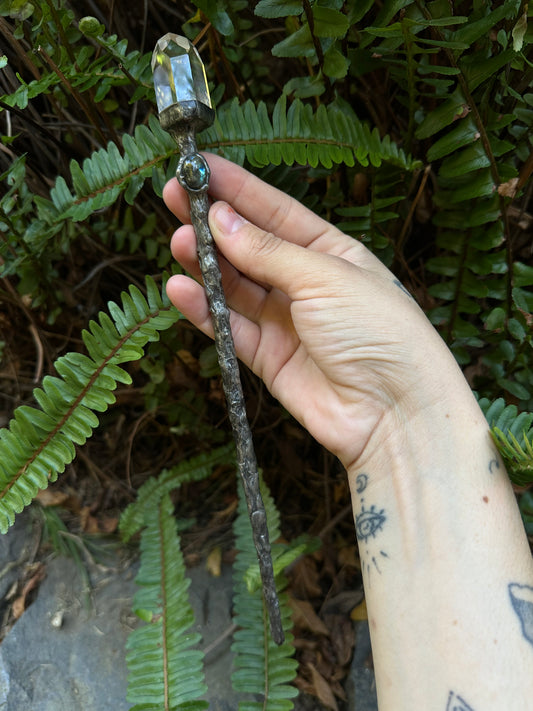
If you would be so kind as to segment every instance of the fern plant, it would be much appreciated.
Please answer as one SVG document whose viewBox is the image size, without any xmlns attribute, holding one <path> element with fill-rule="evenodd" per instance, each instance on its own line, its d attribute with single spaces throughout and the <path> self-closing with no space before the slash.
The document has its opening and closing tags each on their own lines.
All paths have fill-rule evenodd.
<svg viewBox="0 0 533 711">
<path fill-rule="evenodd" d="M 166 494 L 145 507 L 144 529 L 140 544 L 141 562 L 136 581 L 139 589 L 134 598 L 134 612 L 147 623 L 132 632 L 128 638 L 126 659 L 129 671 L 128 700 L 133 702 L 132 711 L 145 711 L 156 710 L 174 711 L 185 708 L 191 711 L 199 711 L 208 707 L 207 702 L 198 700 L 206 691 L 202 667 L 203 655 L 200 650 L 191 648 L 200 641 L 200 634 L 191 632 L 194 621 L 194 615 L 186 594 L 191 581 L 186 576 L 170 495 Z"/>
<path fill-rule="evenodd" d="M 219 149 L 234 161 L 243 163 L 245 159 L 257 167 L 280 163 L 316 166 L 320 164 L 329 169 L 338 163 L 380 166 L 382 162 L 389 162 L 409 171 L 420 165 L 411 159 L 387 137 L 383 140 L 358 119 L 348 106 L 333 106 L 328 110 L 321 104 L 315 114 L 309 106 L 296 99 L 287 109 L 286 97 L 282 96 L 276 104 L 270 120 L 265 103 L 260 103 L 256 108 L 250 101 L 241 106 L 235 100 L 219 108 L 214 126 L 199 136 L 200 147 L 213 150 Z M 71 190 L 63 176 L 58 177 L 48 199 L 35 197 L 37 223 L 28 224 L 23 239 L 30 244 L 33 257 L 39 258 L 49 246 L 49 240 L 73 221 L 82 222 L 98 211 L 113 205 L 122 193 L 127 204 L 133 204 L 147 177 L 151 177 L 155 189 L 160 195 L 165 181 L 175 170 L 175 143 L 168 133 L 162 130 L 155 116 L 150 116 L 149 127 L 138 125 L 133 136 L 126 133 L 122 138 L 122 152 L 114 142 L 95 152 L 80 165 L 75 159 L 70 162 Z M 169 168 L 163 169 L 170 158 L 174 158 Z M 10 261 L 6 250 L 6 265 Z"/>
<path fill-rule="evenodd" d="M 151 278 L 146 279 L 147 294 L 146 299 L 136 286 L 131 286 L 128 293 L 123 294 L 121 307 L 111 302 L 108 307 L 112 317 L 102 311 L 98 322 L 92 321 L 82 335 L 89 355 L 73 352 L 59 358 L 55 364 L 59 377 L 46 375 L 41 386 L 33 391 L 40 408 L 23 405 L 17 408 L 9 427 L 0 430 L 0 530 L 4 533 L 13 522 L 15 515 L 31 502 L 40 490 L 47 488 L 73 459 L 76 453 L 75 445 L 83 445 L 99 424 L 96 412 L 103 413 L 115 400 L 113 392 L 118 382 L 129 384 L 132 380 L 121 364 L 142 358 L 145 344 L 159 338 L 159 332 L 175 324 L 180 314 L 172 307 Z"/>
<path fill-rule="evenodd" d="M 149 61 L 161 12 L 164 24 L 201 41 L 217 113 L 216 123 L 199 137 L 199 147 L 226 155 L 288 191 L 370 247 L 407 282 L 468 373 L 514 482 L 523 489 L 519 506 L 531 531 L 533 466 L 533 373 L 531 368 L 533 277 L 529 248 L 532 100 L 531 7 L 517 0 L 479 3 L 405 0 L 347 0 L 261 0 L 253 6 L 243 0 L 200 0 L 155 11 L 146 3 L 146 42 L 113 20 L 115 2 L 100 8 L 89 2 L 0 0 L 0 24 L 5 43 L 0 61 L 0 117 L 2 129 L 0 217 L 0 288 L 7 308 L 25 315 L 39 335 L 46 325 L 61 334 L 60 318 L 84 318 L 90 312 L 80 309 L 85 287 L 113 259 L 134 258 L 137 267 L 123 274 L 130 284 L 168 267 L 170 221 L 159 212 L 162 187 L 176 169 L 175 145 L 154 117 Z M 158 340 L 180 317 L 149 277 L 145 296 L 132 284 L 117 303 L 90 294 L 100 315 L 85 330 L 79 347 L 55 361 L 57 375 L 47 374 L 34 395 L 39 407 L 13 407 L 13 419 L 0 433 L 0 530 L 4 531 L 38 491 L 54 481 L 100 424 L 100 417 L 113 403 L 116 384 L 132 382 L 126 362 L 141 361 L 141 372 L 164 378 L 177 344 Z M 141 533 L 140 592 L 134 604 L 148 623 L 130 642 L 131 698 L 144 708 L 202 708 L 203 681 L 186 598 L 187 584 L 169 495 L 183 483 L 210 476 L 215 466 L 232 464 L 232 450 L 222 429 L 195 422 L 194 426 L 211 450 L 184 454 L 139 488 L 137 500 L 125 509 L 120 526 L 125 539 Z M 234 580 L 237 621 L 235 686 L 243 692 L 242 708 L 291 708 L 293 664 L 289 645 L 279 650 L 269 643 L 246 517 L 240 510 L 235 529 L 240 551 Z M 176 396 L 166 388 L 144 388 L 142 395 L 152 408 L 185 409 L 199 402 L 191 389 Z M 281 587 L 283 567 L 304 550 L 299 542 L 273 548 Z M 191 653 L 191 687 L 182 680 L 174 661 L 187 665 Z M 266 494 L 274 539 L 279 531 L 273 500 Z M 197 378 L 216 378 L 216 369 L 199 365 Z M 74 272 L 71 291 L 63 288 L 64 274 Z M 188 337 L 185 351 L 203 348 Z M 13 353 L 12 342 L 3 342 L 3 355 Z M 154 672 L 152 680 L 143 675 L 143 662 Z M 186 428 L 178 416 L 175 429 Z"/>
<path fill-rule="evenodd" d="M 243 487 L 239 486 L 239 508 L 234 528 L 237 552 L 233 575 L 235 623 L 238 627 L 231 650 L 235 653 L 235 670 L 232 676 L 232 683 L 235 689 L 244 695 L 244 700 L 239 702 L 239 711 L 290 711 L 293 707 L 292 699 L 299 693 L 290 683 L 296 676 L 297 662 L 293 659 L 294 649 L 292 645 L 293 637 L 289 631 L 292 626 L 287 594 L 282 591 L 286 584 L 282 568 L 277 571 L 276 579 L 282 620 L 285 633 L 285 642 L 279 646 L 275 644 L 270 635 L 268 617 L 259 580 L 259 571 Z M 271 496 L 263 483 L 262 492 L 271 540 L 279 539 L 279 516 Z M 302 551 L 295 547 L 283 563 L 283 567 L 289 565 Z M 250 571 L 255 571 L 256 585 L 250 584 Z M 280 545 L 273 552 L 274 560 L 281 555 Z"/>
<path fill-rule="evenodd" d="M 208 708 L 207 702 L 201 698 L 206 692 L 202 668 L 203 654 L 199 648 L 200 634 L 190 632 L 194 624 L 194 615 L 187 596 L 190 580 L 186 574 L 174 512 L 169 492 L 194 478 L 207 477 L 213 462 L 187 462 L 173 472 L 164 472 L 158 481 L 151 479 L 139 493 L 138 500 L 123 514 L 121 527 L 127 537 L 142 527 L 140 550 L 140 569 L 135 581 L 139 588 L 134 598 L 133 611 L 146 623 L 131 633 L 128 639 L 126 656 L 129 672 L 128 699 L 134 703 L 131 711 L 149 711 Z M 235 671 L 231 679 L 235 690 L 242 693 L 244 700 L 238 704 L 240 711 L 259 709 L 274 711 L 290 711 L 297 689 L 289 683 L 295 678 L 297 664 L 293 658 L 290 612 L 285 593 L 279 596 L 286 641 L 279 648 L 271 638 L 260 584 L 254 587 L 247 584 L 250 571 L 258 568 L 244 492 L 240 486 L 239 510 L 235 523 L 236 546 L 238 553 L 234 569 L 234 616 L 237 627 L 232 648 L 235 653 Z M 272 498 L 263 486 L 263 493 L 270 535 L 274 539 L 279 536 L 279 516 Z M 300 546 L 284 553 L 283 566 L 287 565 L 306 549 Z M 286 582 L 281 569 L 276 575 L 277 589 L 282 589 Z"/>
<path fill-rule="evenodd" d="M 492 402 L 484 397 L 479 403 L 490 425 L 494 440 L 505 462 L 513 482 L 520 486 L 526 486 L 531 483 L 533 476 L 533 413 L 525 412 L 518 413 L 516 405 L 506 405 L 502 397 Z"/>
<path fill-rule="evenodd" d="M 525 407 L 530 407 L 531 379 L 528 362 L 532 344 L 526 316 L 531 309 L 533 270 L 514 256 L 509 214 L 511 204 L 521 186 L 517 161 L 521 140 L 527 144 L 531 118 L 524 99 L 515 89 L 521 84 L 526 63 L 524 37 L 520 42 L 515 38 L 517 25 L 524 19 L 519 13 L 521 4 L 513 0 L 501 4 L 488 12 L 479 8 L 466 15 L 450 17 L 444 3 L 435 3 L 423 8 L 415 3 L 410 4 L 401 22 L 381 30 L 375 27 L 366 31 L 385 38 L 376 48 L 387 60 L 405 52 L 407 69 L 411 66 L 413 55 L 425 53 L 427 62 L 420 61 L 411 82 L 410 117 L 421 116 L 413 135 L 421 142 L 437 137 L 427 151 L 427 160 L 437 166 L 437 188 L 433 199 L 439 209 L 433 221 L 438 230 L 437 246 L 442 253 L 428 260 L 427 267 L 442 278 L 430 287 L 429 294 L 443 302 L 429 313 L 433 321 L 440 326 L 460 362 L 466 365 L 477 347 L 492 345 L 481 358 L 489 368 L 494 384 L 522 400 Z M 424 115 L 420 99 L 429 88 L 438 105 L 436 109 Z M 438 58 L 432 58 L 433 46 L 441 49 Z M 489 38 L 491 33 L 498 34 L 496 43 Z M 432 39 L 427 36 L 427 28 L 432 28 Z M 481 328 L 488 332 L 480 339 Z"/>
</svg>

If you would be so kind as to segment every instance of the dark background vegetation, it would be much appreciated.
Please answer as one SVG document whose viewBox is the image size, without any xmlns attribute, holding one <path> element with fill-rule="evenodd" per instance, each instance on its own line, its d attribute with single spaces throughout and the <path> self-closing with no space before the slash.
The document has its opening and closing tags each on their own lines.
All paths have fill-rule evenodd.
<svg viewBox="0 0 533 711">
<path fill-rule="evenodd" d="M 149 57 L 157 39 L 168 31 L 185 32 L 200 50 L 221 118 L 242 115 L 227 102 L 265 102 L 269 116 L 282 92 L 316 110 L 321 105 L 352 112 L 374 132 L 376 161 L 367 134 L 354 165 L 295 158 L 272 167 L 268 137 L 244 136 L 244 151 L 224 128 L 205 136 L 204 145 L 238 160 L 367 243 L 399 276 L 440 329 L 486 406 L 501 396 L 519 412 L 533 410 L 531 358 L 532 293 L 531 128 L 533 111 L 531 31 L 522 32 L 520 22 L 527 24 L 527 5 L 522 3 L 292 2 L 289 16 L 274 2 L 266 17 L 254 14 L 255 3 L 175 2 L 171 0 L 105 0 L 2 2 L 0 6 L 0 55 L 6 56 L 0 74 L 0 196 L 1 332 L 0 417 L 5 427 L 19 405 L 33 404 L 32 390 L 54 371 L 54 361 L 68 351 L 84 352 L 81 331 L 132 283 L 143 289 L 146 274 L 161 284 L 163 270 L 173 270 L 168 245 L 176 224 L 157 194 L 172 168 L 164 154 L 156 159 L 153 185 L 145 167 L 90 193 L 91 206 L 84 219 L 42 219 L 59 175 L 71 189 L 78 173 L 72 168 L 112 142 L 121 149 L 121 139 L 155 115 Z M 144 482 L 167 467 L 229 441 L 230 433 L 213 349 L 209 341 L 183 320 L 145 348 L 145 357 L 127 366 L 134 384 L 116 389 L 116 403 L 100 416 L 100 426 L 57 482 L 39 497 L 43 506 L 60 505 L 71 530 L 87 533 L 115 533 L 120 515 Z M 281 514 L 283 536 L 289 540 L 304 532 L 322 537 L 322 549 L 296 566 L 291 577 L 292 593 L 335 616 L 336 633 L 326 642 L 313 619 L 302 622 L 297 644 L 303 664 L 310 658 L 336 693 L 349 660 L 352 640 L 344 638 L 345 620 L 360 598 L 360 568 L 355 545 L 348 488 L 342 468 L 285 413 L 253 375 L 242 370 L 258 458 Z M 218 547 L 229 561 L 233 550 L 231 526 L 236 506 L 235 482 L 229 462 L 216 468 L 209 480 L 181 487 L 175 501 L 179 516 L 194 521 L 182 537 L 187 561 L 194 564 Z M 533 519 L 530 478 L 522 476 L 518 490 L 526 525 Z M 466 21 L 414 27 L 412 17 L 445 17 L 447 12 Z M 381 142 L 389 139 L 413 159 L 389 160 Z M 347 20 L 327 27 L 317 7 L 344 14 Z M 99 21 L 83 36 L 77 25 L 84 15 Z M 115 198 L 98 206 L 95 198 L 119 186 Z M 302 672 L 301 687 L 313 691 L 311 677 Z M 260 143 L 267 152 L 261 161 L 252 148 Z M 83 203 L 78 176 L 73 202 Z"/>
</svg>

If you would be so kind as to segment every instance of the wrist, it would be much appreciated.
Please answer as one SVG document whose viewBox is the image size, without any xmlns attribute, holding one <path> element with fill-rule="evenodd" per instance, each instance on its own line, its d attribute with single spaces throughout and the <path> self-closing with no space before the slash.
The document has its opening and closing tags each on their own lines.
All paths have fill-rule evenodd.
<svg viewBox="0 0 533 711">
<path fill-rule="evenodd" d="M 452 470 L 456 462 L 462 469 L 466 459 L 470 460 L 474 450 L 479 453 L 481 447 L 487 452 L 495 449 L 490 436 L 488 424 L 471 390 L 458 367 L 454 377 L 442 377 L 442 370 L 438 369 L 439 379 L 425 384 L 421 375 L 416 388 L 409 389 L 399 402 L 395 402 L 383 412 L 362 453 L 355 461 L 345 464 L 350 481 L 364 470 L 373 470 L 377 479 L 384 478 L 388 481 L 390 473 L 396 470 L 400 471 L 406 476 L 424 476 L 441 463 Z"/>
<path fill-rule="evenodd" d="M 402 560 L 413 576 L 441 566 L 445 569 L 457 568 L 468 542 L 469 550 L 480 548 L 479 561 L 485 560 L 482 551 L 498 549 L 511 535 L 516 549 L 520 548 L 521 538 L 527 559 L 527 545 L 513 490 L 502 460 L 492 440 L 488 424 L 468 386 L 468 397 L 457 398 L 452 411 L 444 405 L 417 411 L 406 420 L 405 411 L 391 412 L 382 419 L 362 457 L 347 470 L 363 570 L 385 553 L 389 566 L 392 560 Z M 507 574 L 502 565 L 501 575 Z"/>
</svg>

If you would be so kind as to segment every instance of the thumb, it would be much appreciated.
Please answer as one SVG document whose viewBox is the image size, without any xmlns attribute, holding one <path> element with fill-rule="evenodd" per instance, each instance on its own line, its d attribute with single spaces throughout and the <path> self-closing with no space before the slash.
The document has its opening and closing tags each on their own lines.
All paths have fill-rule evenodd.
<svg viewBox="0 0 533 711">
<path fill-rule="evenodd" d="M 302 298 L 311 290 L 315 293 L 317 284 L 324 283 L 324 278 L 328 277 L 328 263 L 338 273 L 340 259 L 330 255 L 316 252 L 278 237 L 255 226 L 233 210 L 231 206 L 223 202 L 217 202 L 211 208 L 209 214 L 209 224 L 217 246 L 228 261 L 241 272 L 256 282 L 265 283 L 281 290 L 293 299 Z"/>
</svg>

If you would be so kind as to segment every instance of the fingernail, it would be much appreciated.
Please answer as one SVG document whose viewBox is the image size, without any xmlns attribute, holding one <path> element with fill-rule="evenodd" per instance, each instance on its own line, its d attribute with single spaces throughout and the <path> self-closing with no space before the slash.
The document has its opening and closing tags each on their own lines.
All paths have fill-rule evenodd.
<svg viewBox="0 0 533 711">
<path fill-rule="evenodd" d="M 231 206 L 224 204 L 216 208 L 214 215 L 214 220 L 219 230 L 226 234 L 231 234 L 240 228 L 246 221 L 243 217 L 236 212 Z"/>
</svg>

